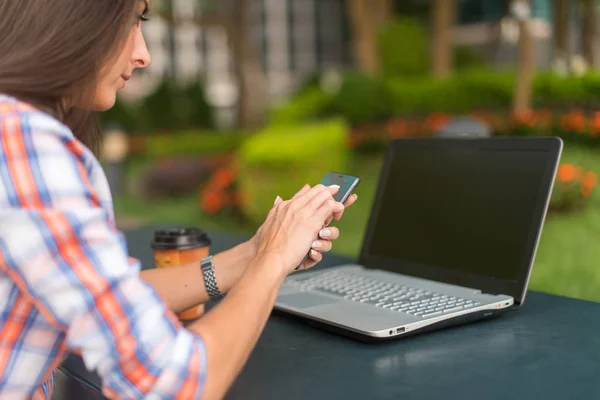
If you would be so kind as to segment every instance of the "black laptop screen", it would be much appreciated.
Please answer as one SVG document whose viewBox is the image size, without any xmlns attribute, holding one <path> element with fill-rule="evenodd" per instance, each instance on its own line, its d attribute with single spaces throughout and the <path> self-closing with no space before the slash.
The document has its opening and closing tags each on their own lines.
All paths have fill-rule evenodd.
<svg viewBox="0 0 600 400">
<path fill-rule="evenodd" d="M 451 276 L 476 276 L 516 282 L 531 252 L 532 236 L 540 221 L 540 203 L 543 207 L 548 190 L 544 190 L 550 159 L 548 151 L 518 148 L 469 145 L 459 145 L 428 146 L 397 146 L 387 165 L 387 174 L 382 177 L 378 203 L 369 228 L 370 234 L 363 249 L 363 255 L 389 261 L 373 267 L 419 276 L 420 267 L 432 267 Z"/>
</svg>

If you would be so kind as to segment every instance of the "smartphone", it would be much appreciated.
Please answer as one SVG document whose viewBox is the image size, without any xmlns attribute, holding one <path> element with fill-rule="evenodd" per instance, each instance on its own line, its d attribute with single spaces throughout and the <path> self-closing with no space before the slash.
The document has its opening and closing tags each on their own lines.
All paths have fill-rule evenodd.
<svg viewBox="0 0 600 400">
<path fill-rule="evenodd" d="M 360 182 L 360 178 L 354 176 L 333 172 L 328 172 L 321 181 L 320 183 L 326 186 L 336 185 L 340 186 L 339 191 L 333 196 L 336 201 L 343 203 L 345 203 L 352 194 Z"/>
<path fill-rule="evenodd" d="M 335 172 L 328 172 L 323 178 L 320 183 L 326 186 L 337 185 L 341 187 L 333 197 L 337 202 L 345 203 L 352 194 L 360 182 L 360 178 L 356 176 L 348 175 Z M 297 268 L 295 269 L 298 270 L 308 257 L 309 253 L 307 254 Z M 323 228 L 329 226 L 331 222 L 329 224 L 325 224 Z"/>
</svg>

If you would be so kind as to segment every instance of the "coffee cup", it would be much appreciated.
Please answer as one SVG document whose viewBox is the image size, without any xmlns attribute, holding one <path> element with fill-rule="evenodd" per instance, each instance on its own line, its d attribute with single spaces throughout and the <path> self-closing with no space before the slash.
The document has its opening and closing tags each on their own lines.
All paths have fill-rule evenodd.
<svg viewBox="0 0 600 400">
<path fill-rule="evenodd" d="M 191 227 L 187 228 L 178 228 L 158 230 L 154 232 L 153 238 L 151 242 L 156 268 L 167 268 L 174 267 L 191 263 L 198 263 L 198 268 L 200 268 L 199 264 L 202 259 L 209 255 L 209 250 L 212 243 L 210 238 L 207 233 L 197 228 Z M 204 305 L 201 304 L 177 314 L 178 318 L 182 321 L 190 321 L 199 318 L 204 312 Z"/>
</svg>

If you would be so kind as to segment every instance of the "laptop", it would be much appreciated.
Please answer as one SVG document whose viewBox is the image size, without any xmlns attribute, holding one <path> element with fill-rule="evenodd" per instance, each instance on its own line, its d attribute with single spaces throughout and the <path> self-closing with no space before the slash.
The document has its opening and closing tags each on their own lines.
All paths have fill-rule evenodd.
<svg viewBox="0 0 600 400">
<path fill-rule="evenodd" d="M 563 145 L 558 137 L 519 138 L 456 138 L 396 139 L 389 144 L 381 171 L 372 208 L 357 263 L 294 273 L 285 280 L 277 297 L 275 309 L 356 339 L 369 341 L 402 337 L 495 316 L 520 307 L 525 299 L 529 278 L 550 199 Z"/>
</svg>

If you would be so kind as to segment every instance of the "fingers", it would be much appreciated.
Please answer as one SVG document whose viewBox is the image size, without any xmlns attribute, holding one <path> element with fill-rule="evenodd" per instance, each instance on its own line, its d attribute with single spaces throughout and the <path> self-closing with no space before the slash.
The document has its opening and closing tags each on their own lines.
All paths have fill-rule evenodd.
<svg viewBox="0 0 600 400">
<path fill-rule="evenodd" d="M 336 185 L 328 186 L 327 187 L 321 184 L 318 184 L 306 192 L 302 195 L 298 196 L 294 201 L 295 206 L 299 209 L 302 208 L 313 201 L 319 196 L 333 198 L 333 195 L 339 191 L 340 187 Z M 310 206 L 317 207 L 322 203 L 316 203 L 313 202 Z"/>
<path fill-rule="evenodd" d="M 334 240 L 338 238 L 339 236 L 339 229 L 336 227 L 328 227 L 324 229 L 322 229 L 319 233 L 319 237 L 320 239 L 329 240 Z"/>
<path fill-rule="evenodd" d="M 314 196 L 309 205 L 308 208 L 314 211 L 310 213 L 312 213 L 322 207 L 327 202 L 335 203 L 338 205 L 335 211 L 338 212 L 343 208 L 343 204 L 336 202 L 333 198 L 331 189 L 327 188 Z M 322 225 L 332 214 L 326 216 L 323 220 Z"/>
<path fill-rule="evenodd" d="M 312 250 L 309 252 L 309 256 L 303 264 L 302 269 L 306 269 L 310 268 L 314 266 L 321 261 L 323 257 L 320 251 Z"/>
<path fill-rule="evenodd" d="M 301 196 L 305 194 L 311 189 L 310 185 L 306 184 L 290 199 L 292 200 L 296 199 Z"/>
<path fill-rule="evenodd" d="M 334 215 L 343 211 L 344 209 L 344 205 L 336 201 L 332 199 L 326 199 L 320 203 L 321 205 L 317 210 L 312 216 L 312 218 L 315 218 L 317 222 L 322 224 Z"/>
<path fill-rule="evenodd" d="M 352 194 L 344 204 L 344 210 L 338 213 L 334 213 L 334 216 L 333 214 L 332 219 L 334 219 L 338 221 L 342 218 L 345 209 L 353 204 L 354 204 L 357 199 L 358 196 L 356 194 Z"/>
<path fill-rule="evenodd" d="M 348 198 L 344 204 L 345 207 L 348 207 L 355 203 L 357 199 L 357 194 L 353 194 Z"/>
<path fill-rule="evenodd" d="M 312 245 L 312 249 L 321 253 L 328 252 L 332 249 L 332 244 L 330 241 L 322 240 L 315 240 Z"/>
</svg>

